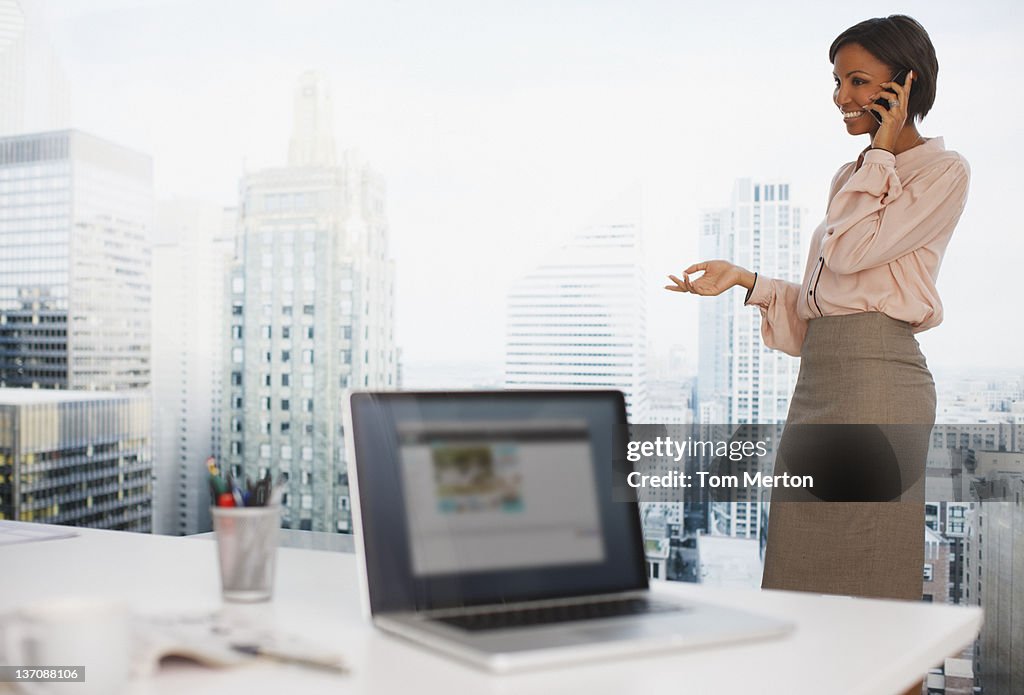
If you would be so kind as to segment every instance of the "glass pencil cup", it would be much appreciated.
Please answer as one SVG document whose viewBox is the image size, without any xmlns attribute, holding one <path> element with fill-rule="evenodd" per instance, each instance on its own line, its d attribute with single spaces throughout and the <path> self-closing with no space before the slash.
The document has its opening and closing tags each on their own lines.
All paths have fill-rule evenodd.
<svg viewBox="0 0 1024 695">
<path fill-rule="evenodd" d="M 255 507 L 212 507 L 212 512 L 220 571 L 223 600 L 235 602 L 252 602 L 269 601 L 273 593 L 281 512 L 281 507 L 276 505 Z"/>
</svg>

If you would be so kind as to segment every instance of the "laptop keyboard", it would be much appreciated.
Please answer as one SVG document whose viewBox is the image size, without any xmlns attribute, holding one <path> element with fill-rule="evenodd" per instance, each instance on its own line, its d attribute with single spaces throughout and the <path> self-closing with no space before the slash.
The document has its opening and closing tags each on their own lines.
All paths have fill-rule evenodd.
<svg viewBox="0 0 1024 695">
<path fill-rule="evenodd" d="M 652 614 L 684 610 L 677 604 L 640 598 L 626 599 L 595 602 L 494 611 L 433 618 L 441 622 L 471 631 L 493 630 L 517 627 L 530 627 L 549 624 Z"/>
</svg>

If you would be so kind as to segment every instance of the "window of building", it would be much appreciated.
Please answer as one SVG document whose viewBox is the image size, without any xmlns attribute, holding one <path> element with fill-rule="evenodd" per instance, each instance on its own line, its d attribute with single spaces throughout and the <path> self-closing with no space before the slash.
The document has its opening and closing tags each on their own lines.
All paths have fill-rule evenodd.
<svg viewBox="0 0 1024 695">
<path fill-rule="evenodd" d="M 290 403 L 289 399 L 282 399 L 281 402 L 281 410 L 285 411 L 289 411 L 290 409 Z"/>
<path fill-rule="evenodd" d="M 303 446 L 301 450 L 302 461 L 312 461 L 313 457 L 313 448 L 310 446 Z"/>
<path fill-rule="evenodd" d="M 284 388 L 290 386 L 290 374 L 286 373 L 281 373 L 281 384 Z"/>
<path fill-rule="evenodd" d="M 269 411 L 271 408 L 271 401 L 270 397 L 261 397 L 260 401 L 261 403 L 261 410 L 265 411 Z"/>
<path fill-rule="evenodd" d="M 292 457 L 292 447 L 289 445 L 282 445 L 280 449 L 280 454 L 282 459 L 286 460 L 290 460 Z"/>
<path fill-rule="evenodd" d="M 232 348 L 232 363 L 239 364 L 243 362 L 243 357 L 244 353 L 242 348 Z"/>
<path fill-rule="evenodd" d="M 927 582 L 933 581 L 933 563 L 925 563 L 924 566 L 923 579 Z"/>
<path fill-rule="evenodd" d="M 259 448 L 259 455 L 261 459 L 269 459 L 271 455 L 271 448 L 270 444 L 261 444 Z"/>
</svg>

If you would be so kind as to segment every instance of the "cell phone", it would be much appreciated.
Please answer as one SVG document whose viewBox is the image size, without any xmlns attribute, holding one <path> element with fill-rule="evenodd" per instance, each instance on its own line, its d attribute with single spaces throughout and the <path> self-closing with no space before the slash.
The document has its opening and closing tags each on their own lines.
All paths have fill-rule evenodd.
<svg viewBox="0 0 1024 695">
<path fill-rule="evenodd" d="M 902 86 L 905 86 L 905 83 L 909 70 L 905 68 L 898 71 L 890 82 L 894 82 L 898 83 Z M 876 99 L 874 103 L 888 110 L 889 106 L 888 99 L 880 98 L 881 99 Z M 881 115 L 871 109 L 870 113 L 878 123 L 882 123 L 882 119 Z"/>
</svg>

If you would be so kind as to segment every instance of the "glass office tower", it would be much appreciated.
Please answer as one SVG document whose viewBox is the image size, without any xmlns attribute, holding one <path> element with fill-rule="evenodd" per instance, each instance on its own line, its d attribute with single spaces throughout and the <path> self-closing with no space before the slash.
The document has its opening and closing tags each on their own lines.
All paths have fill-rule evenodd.
<svg viewBox="0 0 1024 695">
<path fill-rule="evenodd" d="M 0 0 L 0 135 L 60 129 L 70 126 L 70 88 L 64 71 L 49 39 L 42 4 L 39 0 Z"/>
<path fill-rule="evenodd" d="M 761 314 L 755 307 L 743 306 L 745 292 L 739 288 L 715 297 L 703 297 L 700 301 L 700 328 L 698 394 L 699 420 L 705 424 L 769 424 L 785 422 L 799 369 L 798 359 L 764 346 L 761 336 Z M 734 183 L 729 207 L 701 212 L 700 258 L 726 258 L 745 268 L 756 270 L 765 276 L 800 283 L 804 262 L 802 221 L 808 213 L 791 199 L 789 183 L 740 177 Z M 759 538 L 764 530 L 764 495 L 762 490 L 749 490 L 733 502 L 712 503 L 709 533 L 751 540 Z M 707 544 L 709 550 L 725 547 L 720 544 Z"/>
<path fill-rule="evenodd" d="M 95 392 L 0 388 L 0 519 L 18 520 L 143 532 L 151 532 L 152 466 L 150 455 L 150 403 L 144 392 Z"/>
<path fill-rule="evenodd" d="M 78 131 L 69 130 L 0 138 L 0 386 L 111 390 L 145 388 L 150 380 L 149 306 L 150 294 L 148 235 L 152 200 L 152 163 L 150 157 Z"/>
<path fill-rule="evenodd" d="M 623 193 L 598 215 L 598 221 L 574 232 L 568 240 L 512 286 L 506 298 L 505 389 L 618 389 L 624 393 L 630 423 L 644 423 L 648 421 L 646 304 L 639 188 Z"/>
</svg>

